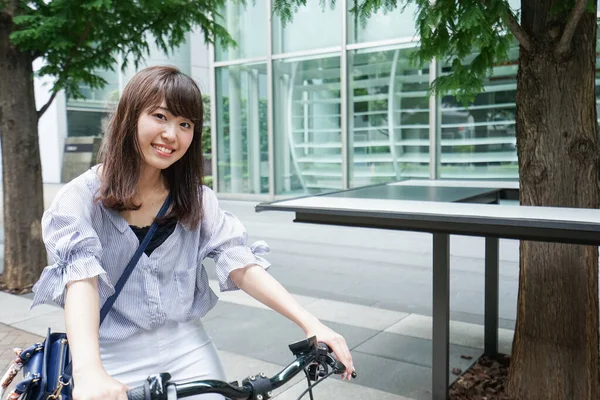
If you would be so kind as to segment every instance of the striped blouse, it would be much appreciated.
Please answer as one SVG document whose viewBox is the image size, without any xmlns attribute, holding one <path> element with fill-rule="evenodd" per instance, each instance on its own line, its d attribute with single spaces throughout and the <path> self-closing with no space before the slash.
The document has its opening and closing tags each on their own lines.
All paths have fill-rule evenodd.
<svg viewBox="0 0 600 400">
<path fill-rule="evenodd" d="M 154 330 L 164 325 L 167 321 L 185 322 L 203 317 L 217 303 L 217 297 L 210 287 L 203 261 L 207 256 L 214 259 L 221 292 L 238 289 L 229 276 L 230 271 L 252 264 L 268 268 L 271 264 L 260 256 L 269 253 L 268 245 L 262 241 L 248 246 L 246 229 L 233 214 L 220 209 L 214 191 L 203 186 L 203 218 L 197 229 L 190 230 L 178 223 L 174 231 L 150 256 L 142 254 L 141 258 L 100 329 L 100 342 L 105 343 L 116 342 L 131 336 L 139 330 Z M 138 238 L 121 214 L 92 201 L 100 186 L 96 166 L 64 186 L 42 218 L 43 239 L 53 264 L 45 268 L 33 289 L 35 293 L 32 306 L 53 301 L 62 307 L 64 303 L 66 285 L 70 282 L 97 276 L 101 306 L 114 291 L 114 287 L 139 244 Z"/>
</svg>

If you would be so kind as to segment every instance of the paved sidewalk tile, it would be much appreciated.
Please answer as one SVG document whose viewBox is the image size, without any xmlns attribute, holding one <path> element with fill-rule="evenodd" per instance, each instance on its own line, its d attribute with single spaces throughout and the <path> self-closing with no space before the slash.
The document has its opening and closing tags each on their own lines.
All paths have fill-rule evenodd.
<svg viewBox="0 0 600 400">
<path fill-rule="evenodd" d="M 42 337 L 20 330 L 4 324 L 0 324 L 0 373 L 4 372 L 13 360 L 15 355 L 13 350 L 15 347 L 24 348 L 28 347 L 32 344 L 41 340 L 42 340 Z"/>
<path fill-rule="evenodd" d="M 43 339 L 42 337 L 20 330 L 4 324 L 0 324 L 0 379 L 14 359 L 15 355 L 13 350 L 15 347 L 24 348 L 29 347 L 30 345 Z M 7 391 L 10 392 L 22 377 L 21 373 L 14 379 L 13 383 L 9 386 Z"/>
</svg>

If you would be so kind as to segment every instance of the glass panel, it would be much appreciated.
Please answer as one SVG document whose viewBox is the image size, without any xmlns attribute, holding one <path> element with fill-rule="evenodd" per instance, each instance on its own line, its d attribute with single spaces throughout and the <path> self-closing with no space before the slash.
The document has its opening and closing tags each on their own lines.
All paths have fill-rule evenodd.
<svg viewBox="0 0 600 400">
<path fill-rule="evenodd" d="M 67 110 L 67 134 L 69 137 L 80 136 L 103 136 L 103 126 L 108 121 L 109 113 L 105 112 L 87 111 L 71 110 Z"/>
<path fill-rule="evenodd" d="M 285 53 L 316 49 L 337 46 L 341 46 L 342 40 L 341 17 L 342 17 L 341 10 L 336 1 L 332 9 L 330 2 L 322 2 L 319 0 L 307 0 L 305 6 L 300 7 L 298 11 L 293 14 L 293 20 L 283 27 L 278 16 L 273 16 L 273 54 Z"/>
<path fill-rule="evenodd" d="M 417 4 L 411 3 L 404 8 L 401 3 L 394 10 L 387 12 L 381 9 L 370 17 L 364 24 L 357 20 L 356 14 L 348 11 L 348 44 L 385 40 L 390 39 L 404 38 L 411 39 L 415 37 L 416 33 L 415 21 L 417 8 Z M 353 6 L 353 2 L 349 2 L 348 7 L 349 11 Z"/>
<path fill-rule="evenodd" d="M 408 58 L 414 48 L 396 48 L 389 50 L 375 49 L 352 51 L 348 54 L 349 73 L 348 126 L 349 133 L 350 185 L 354 187 L 395 180 L 405 177 L 427 178 L 429 174 L 429 103 L 428 95 L 429 77 L 429 68 L 417 69 L 410 65 Z"/>
<path fill-rule="evenodd" d="M 477 95 L 474 102 L 466 108 L 452 96 L 442 97 L 441 124 L 441 158 L 440 175 L 444 178 L 518 179 L 518 164 L 516 146 L 515 121 L 515 102 L 518 47 L 513 47 L 510 52 L 509 61 L 495 65 L 491 76 L 485 80 L 483 93 Z M 447 72 L 447 67 L 443 64 L 442 73 Z"/>
<path fill-rule="evenodd" d="M 266 64 L 256 64 L 252 65 L 240 65 L 216 68 L 217 148 L 218 187 L 220 192 L 229 193 L 268 193 L 269 187 L 267 122 L 267 93 Z"/>
<path fill-rule="evenodd" d="M 191 41 L 188 34 L 185 41 L 181 45 L 176 48 L 171 50 L 167 53 L 163 52 L 151 36 L 148 41 L 149 51 L 148 55 L 141 61 L 137 69 L 134 68 L 134 64 L 130 62 L 129 67 L 124 75 L 124 82 L 126 83 L 139 71 L 150 66 L 156 66 L 169 65 L 177 67 L 182 72 L 189 75 L 191 71 L 190 58 L 191 60 Z"/>
<path fill-rule="evenodd" d="M 215 47 L 215 55 L 217 61 L 221 61 L 262 57 L 266 57 L 267 53 L 267 19 L 266 0 L 255 0 L 244 4 L 230 1 L 225 3 L 225 8 L 221 10 L 221 17 L 218 22 L 225 27 L 231 36 L 237 42 L 237 47 L 223 47 L 219 41 Z"/>
<path fill-rule="evenodd" d="M 96 108 L 103 109 L 118 101 L 119 95 L 118 78 L 118 74 L 116 71 L 108 70 L 97 70 L 93 72 L 102 78 L 107 82 L 106 86 L 100 89 L 92 89 L 88 86 L 84 85 L 80 85 L 80 91 L 84 98 L 82 99 L 67 99 L 67 106 L 73 107 Z"/>
<path fill-rule="evenodd" d="M 290 194 L 317 193 L 342 188 L 341 116 L 340 105 L 340 55 L 322 55 L 317 58 L 308 59 L 278 60 L 274 62 L 274 102 L 275 188 L 276 194 Z"/>
</svg>

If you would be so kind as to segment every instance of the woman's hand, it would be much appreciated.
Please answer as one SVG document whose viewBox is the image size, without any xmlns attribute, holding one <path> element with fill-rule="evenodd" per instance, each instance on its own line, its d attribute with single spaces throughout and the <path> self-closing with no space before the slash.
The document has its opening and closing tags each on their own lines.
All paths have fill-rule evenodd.
<svg viewBox="0 0 600 400">
<path fill-rule="evenodd" d="M 127 400 L 127 393 L 128 387 L 113 378 L 102 369 L 90 369 L 84 373 L 74 375 L 73 400 Z"/>
<path fill-rule="evenodd" d="M 344 338 L 340 335 L 319 321 L 309 327 L 306 332 L 308 338 L 309 337 L 316 336 L 318 342 L 322 342 L 328 345 L 335 354 L 339 361 L 343 363 L 346 367 L 346 372 L 342 375 L 342 379 L 346 380 L 350 380 L 352 374 L 355 370 L 353 365 L 352 356 Z"/>
</svg>

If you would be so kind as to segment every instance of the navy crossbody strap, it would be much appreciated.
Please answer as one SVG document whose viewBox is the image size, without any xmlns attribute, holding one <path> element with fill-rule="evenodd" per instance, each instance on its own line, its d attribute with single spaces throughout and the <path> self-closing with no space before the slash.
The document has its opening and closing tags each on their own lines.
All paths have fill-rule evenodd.
<svg viewBox="0 0 600 400">
<path fill-rule="evenodd" d="M 156 220 L 152 225 L 135 253 L 115 286 L 115 293 L 107 299 L 100 312 L 100 325 L 102 324 L 120 293 L 136 265 L 139 259 L 149 243 L 158 226 Z M 166 212 L 170 203 L 171 195 L 169 194 L 156 217 L 158 218 L 162 217 Z"/>
<path fill-rule="evenodd" d="M 155 220 L 135 253 L 115 286 L 115 293 L 107 299 L 100 312 L 100 320 L 99 324 L 100 326 L 108 314 L 113 305 L 140 258 L 158 227 L 158 223 Z M 72 362 L 69 362 L 65 368 L 61 378 L 63 383 L 68 384 L 71 379 L 72 367 Z M 171 194 L 169 194 L 157 215 L 157 219 L 164 216 L 170 204 L 171 198 Z"/>
</svg>

